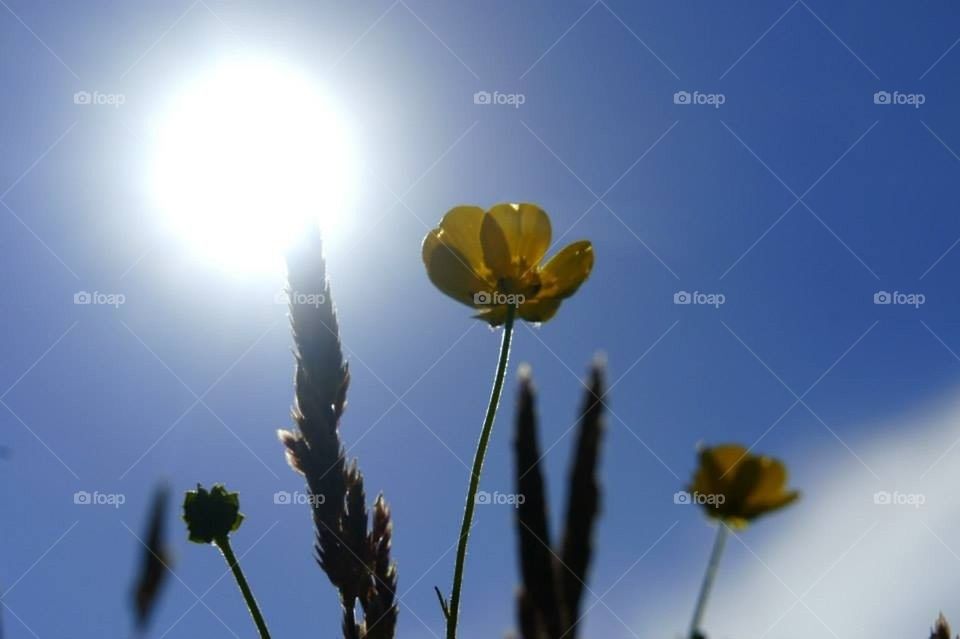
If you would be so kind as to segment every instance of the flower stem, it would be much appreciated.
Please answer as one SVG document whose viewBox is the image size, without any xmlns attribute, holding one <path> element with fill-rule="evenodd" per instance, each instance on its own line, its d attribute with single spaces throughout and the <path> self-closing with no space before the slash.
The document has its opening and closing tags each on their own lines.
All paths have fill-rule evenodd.
<svg viewBox="0 0 960 639">
<path fill-rule="evenodd" d="M 238 561 L 230 545 L 229 540 L 226 536 L 213 540 L 223 554 L 236 580 L 256 626 L 259 632 L 261 639 L 270 639 L 269 632 L 264 619 L 247 581 L 241 569 Z"/>
<path fill-rule="evenodd" d="M 475 455 L 467 495 L 457 551 L 452 592 L 447 612 L 447 639 L 455 639 L 459 612 L 461 591 L 469 536 L 474 512 L 476 495 L 479 487 L 479 481 L 503 386 L 509 357 L 511 339 L 516 311 L 516 306 L 510 305 L 507 310 L 499 358 L 484 422 Z"/>
<path fill-rule="evenodd" d="M 696 639 L 700 638 L 699 628 L 719 565 L 727 537 L 728 527 L 721 521 L 718 526 L 717 532 L 700 591 L 690 628 L 689 639 Z"/>
</svg>

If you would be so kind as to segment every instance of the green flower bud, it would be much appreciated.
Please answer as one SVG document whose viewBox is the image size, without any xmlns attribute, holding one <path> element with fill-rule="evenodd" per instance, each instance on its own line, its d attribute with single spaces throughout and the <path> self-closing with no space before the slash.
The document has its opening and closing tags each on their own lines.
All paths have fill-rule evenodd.
<svg viewBox="0 0 960 639">
<path fill-rule="evenodd" d="M 222 484 L 215 484 L 209 492 L 198 483 L 196 491 L 186 491 L 183 507 L 183 519 L 187 524 L 190 541 L 203 544 L 213 543 L 220 539 L 226 539 L 229 533 L 238 529 L 244 518 L 239 511 L 239 495 L 235 492 L 230 494 Z"/>
</svg>

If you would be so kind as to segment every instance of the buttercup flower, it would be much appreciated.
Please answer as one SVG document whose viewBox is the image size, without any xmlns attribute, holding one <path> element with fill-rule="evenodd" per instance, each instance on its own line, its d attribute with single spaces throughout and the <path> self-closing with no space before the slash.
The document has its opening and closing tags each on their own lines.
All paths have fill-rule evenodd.
<svg viewBox="0 0 960 639">
<path fill-rule="evenodd" d="M 548 216 L 540 207 L 529 203 L 512 204 L 504 203 L 485 211 L 479 207 L 463 206 L 453 208 L 444 215 L 438 227 L 427 234 L 422 244 L 422 256 L 429 278 L 443 293 L 464 304 L 480 311 L 476 316 L 493 326 L 504 325 L 499 356 L 489 400 L 474 459 L 460 531 L 449 603 L 438 590 L 447 626 L 447 639 L 456 639 L 467 547 L 483 462 L 496 416 L 508 364 L 514 321 L 516 317 L 532 322 L 543 322 L 553 317 L 564 299 L 574 294 L 589 275 L 593 265 L 593 252 L 590 242 L 580 241 L 567 246 L 544 264 L 540 264 L 551 244 L 551 224 Z"/>
<path fill-rule="evenodd" d="M 700 463 L 688 490 L 711 517 L 718 519 L 733 528 L 742 528 L 755 518 L 787 506 L 799 497 L 799 492 L 786 489 L 787 471 L 783 463 L 770 457 L 753 455 L 743 446 L 730 444 L 703 448 L 700 452 Z"/>
<path fill-rule="evenodd" d="M 594 259 L 590 241 L 579 241 L 568 245 L 541 266 L 551 241 L 551 225 L 548 215 L 537 205 L 528 203 L 497 204 L 488 211 L 472 206 L 457 206 L 445 214 L 438 227 L 427 234 L 422 246 L 422 256 L 429 278 L 443 293 L 464 304 L 480 311 L 476 317 L 496 326 L 505 322 L 509 305 L 516 305 L 519 318 L 534 322 L 544 322 L 553 317 L 564 298 L 572 296 L 590 274 Z"/>
</svg>

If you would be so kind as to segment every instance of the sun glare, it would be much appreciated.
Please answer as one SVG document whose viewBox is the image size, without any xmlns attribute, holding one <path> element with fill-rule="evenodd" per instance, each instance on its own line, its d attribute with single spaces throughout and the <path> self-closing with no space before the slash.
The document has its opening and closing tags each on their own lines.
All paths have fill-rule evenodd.
<svg viewBox="0 0 960 639">
<path fill-rule="evenodd" d="M 156 129 L 152 188 L 157 202 L 174 232 L 186 239 L 197 250 L 227 268 L 239 271 L 260 271 L 281 268 L 284 249 L 307 225 L 319 225 L 328 232 L 346 207 L 352 176 L 351 148 L 345 126 L 325 95 L 310 77 L 267 59 L 230 59 L 199 73 L 167 106 Z"/>
</svg>

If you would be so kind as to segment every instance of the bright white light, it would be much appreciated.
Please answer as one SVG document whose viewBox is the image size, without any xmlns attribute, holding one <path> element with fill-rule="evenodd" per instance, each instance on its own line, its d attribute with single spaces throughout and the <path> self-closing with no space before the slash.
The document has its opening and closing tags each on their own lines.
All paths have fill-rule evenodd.
<svg viewBox="0 0 960 639">
<path fill-rule="evenodd" d="M 243 58 L 224 61 L 199 74 L 170 103 L 156 131 L 152 189 L 172 228 L 198 250 L 230 269 L 246 271 L 281 268 L 284 249 L 307 225 L 319 225 L 327 231 L 344 211 L 353 175 L 351 151 L 344 125 L 326 98 L 310 78 L 271 60 Z"/>
</svg>

